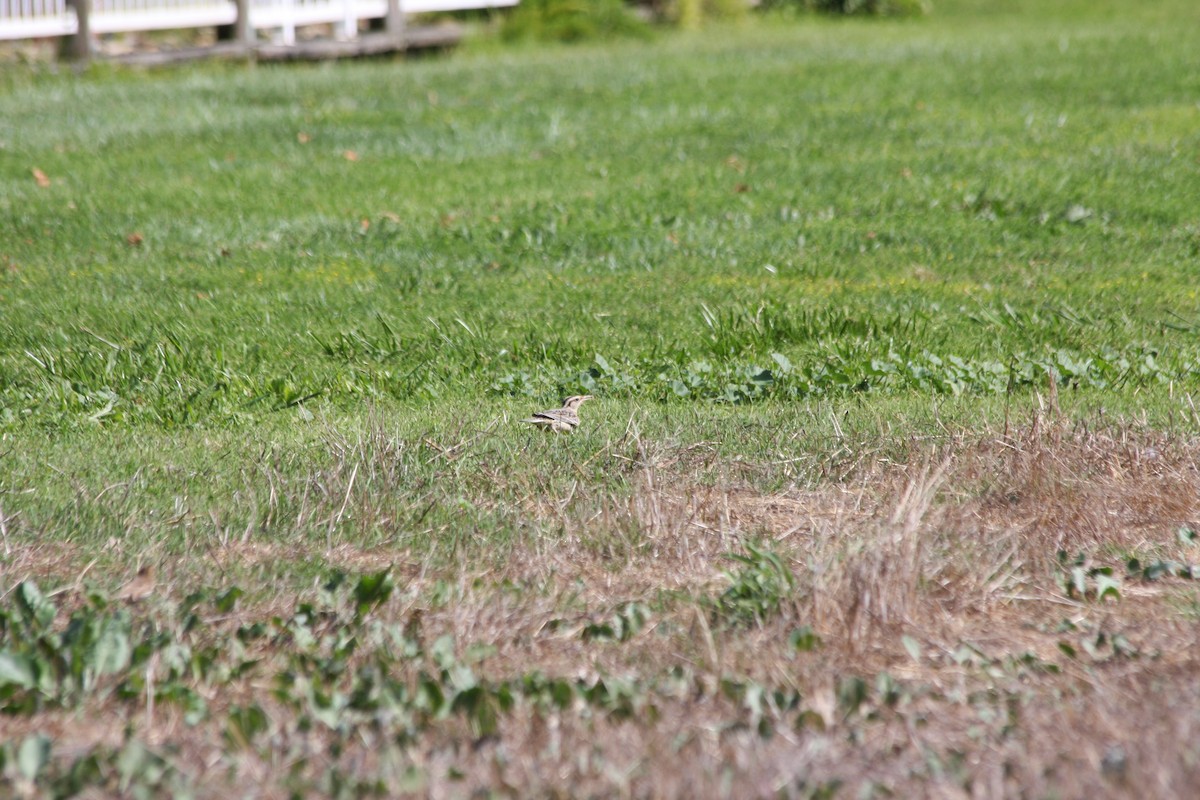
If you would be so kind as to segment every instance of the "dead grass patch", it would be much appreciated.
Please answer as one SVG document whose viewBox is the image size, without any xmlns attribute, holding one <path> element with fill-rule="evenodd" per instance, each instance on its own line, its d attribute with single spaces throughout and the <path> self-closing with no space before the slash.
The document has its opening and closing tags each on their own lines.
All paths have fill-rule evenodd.
<svg viewBox="0 0 1200 800">
<path fill-rule="evenodd" d="M 420 655 L 392 663 L 392 679 L 413 685 L 439 670 L 431 653 L 445 636 L 483 686 L 523 686 L 537 676 L 571 683 L 574 700 L 557 707 L 521 694 L 484 735 L 456 714 L 429 717 L 406 739 L 356 725 L 346 729 L 297 726 L 296 708 L 269 695 L 272 674 L 295 668 L 287 637 L 253 644 L 255 666 L 210 694 L 208 721 L 188 726 L 175 706 L 100 693 L 73 706 L 5 721 L 8 738 L 42 731 L 63 745 L 60 758 L 96 746 L 113 747 L 116 727 L 166 753 L 198 784 L 216 787 L 229 777 L 273 797 L 286 785 L 321 786 L 330 769 L 350 778 L 442 798 L 482 791 L 542 796 L 751 797 L 841 791 L 850 796 L 885 790 L 899 796 L 999 797 L 1048 795 L 1188 797 L 1200 774 L 1197 591 L 1191 581 L 1169 576 L 1150 583 L 1124 569 L 1129 558 L 1200 562 L 1200 545 L 1176 532 L 1200 519 L 1200 444 L 1130 427 L 1103 430 L 1040 419 L 1025 430 L 914 450 L 907 461 L 863 463 L 841 483 L 763 495 L 744 480 L 702 481 L 687 465 L 708 463 L 639 448 L 623 490 L 560 483 L 563 494 L 525 498 L 526 530 L 498 559 L 465 551 L 449 566 L 390 547 L 304 547 L 252 537 L 210 549 L 210 561 L 164 572 L 157 599 L 128 607 L 170 629 L 171 606 L 203 575 L 217 576 L 232 563 L 272 565 L 319 558 L 349 573 L 391 569 L 397 589 L 368 619 L 412 636 Z M 779 555 L 795 577 L 794 588 L 764 602 L 761 616 L 737 619 L 722 612 L 721 594 L 740 580 L 753 592 L 778 592 L 728 556 L 755 544 Z M 209 616 L 204 642 L 231 641 L 244 626 L 288 615 L 316 596 L 317 587 L 291 595 L 247 598 L 232 614 Z M 231 748 L 227 721 L 233 708 L 261 705 L 269 725 L 261 745 Z M 1075 563 L 1112 569 L 1120 590 L 1108 599 L 1067 591 L 1069 573 Z M 6 576 L 51 576 L 67 562 L 38 545 L 26 545 L 9 556 Z M 368 508 L 352 489 L 352 465 L 338 484 L 326 476 L 328 504 L 304 512 L 319 523 L 343 507 Z M 369 649 L 352 657 L 331 686 L 340 686 L 373 658 Z M 583 698 L 599 682 L 625 687 L 601 704 Z M 366 459 L 395 456 L 384 447 L 358 451 Z"/>
</svg>

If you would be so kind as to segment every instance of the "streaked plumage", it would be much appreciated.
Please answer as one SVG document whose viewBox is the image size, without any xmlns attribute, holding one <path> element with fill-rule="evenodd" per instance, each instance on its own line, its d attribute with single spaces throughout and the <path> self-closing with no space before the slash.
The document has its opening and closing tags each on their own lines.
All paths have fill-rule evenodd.
<svg viewBox="0 0 1200 800">
<path fill-rule="evenodd" d="M 562 408 L 542 411 L 536 413 L 530 418 L 520 421 L 536 425 L 545 430 L 556 433 L 570 433 L 580 424 L 578 409 L 582 403 L 593 398 L 589 395 L 568 397 L 564 402 Z"/>
</svg>

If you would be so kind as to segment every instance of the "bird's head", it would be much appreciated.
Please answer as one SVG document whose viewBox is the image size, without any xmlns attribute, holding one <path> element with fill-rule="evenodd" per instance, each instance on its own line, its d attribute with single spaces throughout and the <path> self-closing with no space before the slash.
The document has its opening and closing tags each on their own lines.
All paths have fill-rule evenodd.
<svg viewBox="0 0 1200 800">
<path fill-rule="evenodd" d="M 587 400 L 593 399 L 593 396 L 589 395 L 582 395 L 569 397 L 564 402 L 564 408 L 575 411 Z"/>
</svg>

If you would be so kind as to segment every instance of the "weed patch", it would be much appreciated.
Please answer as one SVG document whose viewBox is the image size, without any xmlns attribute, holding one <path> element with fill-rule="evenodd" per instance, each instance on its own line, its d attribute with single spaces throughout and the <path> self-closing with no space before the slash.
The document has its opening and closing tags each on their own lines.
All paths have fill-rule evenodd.
<svg viewBox="0 0 1200 800">
<path fill-rule="evenodd" d="M 479 569 L 477 560 L 352 572 L 323 570 L 312 586 L 264 595 L 253 586 L 195 589 L 227 568 L 222 560 L 159 574 L 152 592 L 109 589 L 87 577 L 51 594 L 30 580 L 4 586 L 0 620 L 0 705 L 8 732 L 0 772 L 9 790 L 69 794 L 84 786 L 219 796 L 230 781 L 303 792 L 439 791 L 450 786 L 488 787 L 497 779 L 550 792 L 581 784 L 603 794 L 631 769 L 638 790 L 705 795 L 719 763 L 734 763 L 730 786 L 753 792 L 761 779 L 799 793 L 818 787 L 962 787 L 989 780 L 1056 791 L 1105 790 L 1115 771 L 1176 797 L 1192 776 L 1186 748 L 1146 749 L 1163 730 L 1189 730 L 1190 712 L 1172 699 L 1187 695 L 1196 671 L 1191 623 L 1170 609 L 1195 593 L 1196 445 L 1129 428 L 1109 429 L 1040 417 L 1031 425 L 940 448 L 915 447 L 909 458 L 863 461 L 841 486 L 763 496 L 734 485 L 695 489 L 704 464 L 640 436 L 631 445 L 642 461 L 626 501 L 569 491 L 568 502 L 532 512 L 526 524 L 575 532 L 552 540 L 527 538 L 503 562 Z M 1066 555 L 1062 537 L 1043 535 L 1037 512 L 1086 523 L 1087 535 L 1070 539 L 1080 555 Z M 1145 714 L 1125 723 L 1113 694 L 1140 699 Z M 1068 744 L 1056 738 L 1064 714 L 1081 733 Z M 351 564 L 371 561 L 344 548 L 329 554 Z M 117 721 L 100 727 L 69 723 L 80 716 Z M 922 747 L 899 747 L 916 729 Z M 685 762 L 701 765 L 699 774 L 672 767 Z M 672 756 L 649 764 L 661 746 Z M 1108 499 L 1095 515 L 1095 491 Z M 459 459 L 484 446 L 464 444 Z"/>
</svg>

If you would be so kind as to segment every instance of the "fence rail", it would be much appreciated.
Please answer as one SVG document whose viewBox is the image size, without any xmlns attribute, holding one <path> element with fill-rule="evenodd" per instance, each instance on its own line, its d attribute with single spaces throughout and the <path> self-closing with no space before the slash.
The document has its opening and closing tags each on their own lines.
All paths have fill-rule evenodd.
<svg viewBox="0 0 1200 800">
<path fill-rule="evenodd" d="M 66 8 L 65 0 L 0 0 L 0 39 L 16 39 L 67 36 L 74 33 L 76 29 L 75 14 Z"/>
<path fill-rule="evenodd" d="M 356 38 L 359 20 L 387 19 L 389 12 L 389 0 L 241 0 L 127 0 L 0 0 L 0 40 L 9 40 L 77 36 L 80 17 L 75 4 L 86 4 L 86 30 L 91 35 L 164 29 L 179 29 L 237 25 L 240 7 L 247 10 L 247 31 L 278 29 L 280 43 L 287 45 L 295 43 L 295 28 L 306 25 L 334 23 L 340 39 Z M 520 0 L 392 0 L 400 14 L 410 14 L 514 6 Z"/>
</svg>

